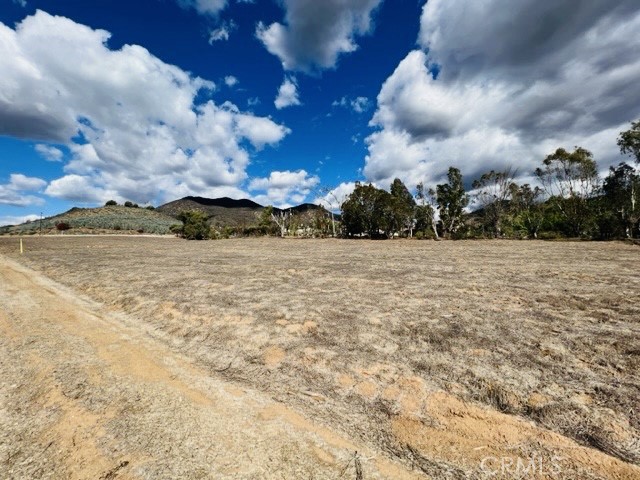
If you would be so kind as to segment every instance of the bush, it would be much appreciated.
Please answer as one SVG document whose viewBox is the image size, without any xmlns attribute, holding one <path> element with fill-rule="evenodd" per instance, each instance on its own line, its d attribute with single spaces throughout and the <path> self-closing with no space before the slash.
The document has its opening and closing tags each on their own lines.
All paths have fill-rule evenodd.
<svg viewBox="0 0 640 480">
<path fill-rule="evenodd" d="M 176 232 L 183 238 L 190 240 L 202 240 L 211 238 L 211 231 L 206 214 L 197 210 L 195 211 L 184 211 L 179 214 L 178 217 L 183 223 L 179 232 Z"/>
<path fill-rule="evenodd" d="M 116 201 L 114 200 L 110 200 L 105 203 L 105 206 L 116 206 L 118 205 Z"/>
<path fill-rule="evenodd" d="M 138 204 L 134 203 L 130 201 L 126 201 L 124 204 L 125 207 L 130 208 L 139 208 Z"/>
<path fill-rule="evenodd" d="M 65 231 L 71 229 L 71 227 L 68 223 L 64 222 L 60 222 L 55 225 L 57 230 L 63 232 L 61 231 Z"/>
</svg>

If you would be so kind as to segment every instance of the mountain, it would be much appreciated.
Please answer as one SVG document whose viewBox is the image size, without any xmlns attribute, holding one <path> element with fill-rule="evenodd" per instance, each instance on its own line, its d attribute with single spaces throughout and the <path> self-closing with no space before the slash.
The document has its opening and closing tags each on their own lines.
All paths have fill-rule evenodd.
<svg viewBox="0 0 640 480">
<path fill-rule="evenodd" d="M 216 224 L 221 226 L 242 227 L 258 224 L 260 213 L 264 207 L 248 199 L 236 200 L 226 197 L 215 199 L 189 196 L 178 200 L 173 201 L 158 207 L 157 211 L 175 218 L 182 212 L 193 210 L 200 211 L 206 214 L 209 218 L 211 224 Z"/>
<path fill-rule="evenodd" d="M 221 227 L 239 227 L 244 228 L 254 226 L 259 223 L 261 213 L 265 207 L 249 199 L 236 200 L 226 197 L 213 199 L 191 196 L 167 203 L 155 209 L 128 207 L 117 205 L 94 208 L 73 208 L 61 214 L 25 223 L 21 225 L 0 227 L 0 234 L 21 235 L 60 233 L 67 230 L 71 233 L 136 233 L 169 234 L 171 226 L 180 223 L 177 218 L 182 211 L 199 210 L 206 214 L 211 224 Z M 322 206 L 306 203 L 285 210 L 303 216 L 320 209 L 330 215 Z M 276 214 L 283 210 L 273 208 Z M 336 220 L 340 217 L 336 215 Z"/>
<path fill-rule="evenodd" d="M 240 227 L 245 227 L 257 224 L 261 213 L 265 207 L 251 200 L 246 199 L 236 200 L 227 197 L 212 199 L 200 197 L 189 196 L 181 199 L 170 202 L 157 208 L 158 211 L 176 218 L 183 211 L 195 210 L 204 212 L 209 218 L 211 224 L 223 226 Z M 293 213 L 300 214 L 320 209 L 324 211 L 323 207 L 309 203 L 305 203 L 285 210 Z M 279 208 L 273 208 L 276 213 L 281 212 Z"/>
</svg>

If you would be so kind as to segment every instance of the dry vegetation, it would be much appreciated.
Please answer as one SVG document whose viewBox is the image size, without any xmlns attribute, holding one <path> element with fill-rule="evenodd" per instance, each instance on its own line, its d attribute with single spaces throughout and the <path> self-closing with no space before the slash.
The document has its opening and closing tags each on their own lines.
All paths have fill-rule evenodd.
<svg viewBox="0 0 640 480">
<path fill-rule="evenodd" d="M 26 254 L 18 255 L 16 238 L 0 238 L 0 252 L 116 310 L 123 310 L 144 323 L 147 331 L 209 370 L 211 375 L 255 387 L 313 418 L 437 478 L 476 478 L 480 459 L 487 455 L 562 455 L 564 478 L 631 478 L 640 472 L 640 435 L 640 247 L 619 243 L 483 241 L 453 242 L 244 239 L 213 242 L 186 242 L 170 238 L 81 237 L 32 238 L 25 241 Z"/>
</svg>

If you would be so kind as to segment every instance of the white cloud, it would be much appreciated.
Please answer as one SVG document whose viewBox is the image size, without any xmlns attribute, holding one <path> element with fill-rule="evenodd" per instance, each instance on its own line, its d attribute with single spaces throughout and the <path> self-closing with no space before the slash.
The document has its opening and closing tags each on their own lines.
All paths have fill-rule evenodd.
<svg viewBox="0 0 640 480">
<path fill-rule="evenodd" d="M 40 219 L 40 215 L 36 214 L 27 214 L 29 215 L 15 216 L 4 216 L 0 217 L 0 226 L 19 225 L 28 222 L 32 222 Z"/>
<path fill-rule="evenodd" d="M 368 98 L 362 96 L 358 96 L 360 97 L 357 97 L 351 101 L 351 106 L 355 112 L 360 113 L 362 113 L 369 109 L 370 105 L 370 102 Z"/>
<path fill-rule="evenodd" d="M 298 204 L 304 201 L 311 191 L 319 182 L 319 178 L 308 174 L 305 170 L 299 170 L 297 171 L 274 171 L 270 173 L 269 177 L 263 178 L 254 178 L 249 184 L 249 190 L 255 192 L 265 192 L 254 196 L 255 201 L 264 205 L 273 205 L 277 207 L 284 208 Z"/>
<path fill-rule="evenodd" d="M 276 143 L 285 135 L 290 133 L 290 130 L 273 123 L 269 118 L 257 117 L 247 114 L 236 114 L 236 130 L 240 136 L 249 140 L 256 148 L 260 149 L 266 145 Z"/>
<path fill-rule="evenodd" d="M 224 80 L 225 84 L 229 87 L 232 87 L 238 84 L 239 82 L 237 78 L 235 76 L 229 75 L 230 76 L 225 76 Z"/>
<path fill-rule="evenodd" d="M 579 145 L 592 150 L 602 168 L 621 161 L 615 138 L 637 115 L 640 102 L 640 57 L 632 53 L 640 50 L 640 38 L 632 32 L 640 31 L 640 5 L 630 0 L 589 2 L 577 10 L 574 2 L 566 0 L 541 4 L 533 0 L 491 0 L 471 3 L 460 0 L 429 0 L 423 9 L 419 41 L 424 50 L 411 51 L 381 87 L 371 125 L 379 129 L 367 138 L 368 151 L 363 172 L 368 179 L 386 184 L 397 175 L 409 184 L 423 180 L 429 183 L 440 180 L 450 165 L 458 166 L 469 180 L 487 170 L 513 165 L 523 175 L 530 173 L 546 155 L 561 146 L 568 148 Z"/>
<path fill-rule="evenodd" d="M 80 25 L 68 19 L 39 11 L 19 24 L 14 30 L 0 23 L 0 131 L 0 135 L 39 140 L 65 145 L 71 150 L 71 157 L 64 167 L 66 176 L 49 185 L 47 193 L 52 196 L 86 202 L 101 201 L 107 196 L 127 199 L 141 203 L 171 200 L 182 194 L 206 195 L 221 188 L 238 187 L 247 177 L 246 171 L 253 150 L 277 143 L 291 131 L 269 119 L 242 112 L 229 101 L 217 106 L 212 100 L 194 105 L 198 92 L 213 89 L 213 83 L 190 75 L 177 67 L 166 64 L 140 46 L 126 45 L 116 51 L 107 48 L 109 33 Z M 72 142 L 79 132 L 84 138 L 82 145 Z"/>
<path fill-rule="evenodd" d="M 286 9 L 285 24 L 274 23 L 267 27 L 261 23 L 257 27 L 256 35 L 263 43 L 268 51 L 279 58 L 285 70 L 309 72 L 319 69 L 334 68 L 340 54 L 354 52 L 358 47 L 355 41 L 355 36 L 367 34 L 372 29 L 371 14 L 382 0 L 284 0 L 284 8 Z"/>
<path fill-rule="evenodd" d="M 217 15 L 221 11 L 227 6 L 227 0 L 178 0 L 178 4 L 185 8 L 194 8 L 198 13 L 208 15 Z"/>
<path fill-rule="evenodd" d="M 13 4 L 14 3 L 24 8 L 27 4 L 27 1 L 25 0 L 13 0 Z"/>
<path fill-rule="evenodd" d="M 361 96 L 351 99 L 345 96 L 344 96 L 339 100 L 337 100 L 332 103 L 332 106 L 336 107 L 351 108 L 354 112 L 359 113 L 363 113 L 368 110 L 371 106 L 371 101 L 367 97 Z"/>
<path fill-rule="evenodd" d="M 35 149 L 45 160 L 54 162 L 58 162 L 62 161 L 64 153 L 58 148 L 54 147 L 50 145 L 40 144 L 36 144 Z"/>
<path fill-rule="evenodd" d="M 37 191 L 43 188 L 47 183 L 43 180 L 39 178 L 32 177 L 28 177 L 22 174 L 11 174 L 9 187 L 15 190 L 28 191 Z"/>
<path fill-rule="evenodd" d="M 295 79 L 291 78 L 285 78 L 282 84 L 279 88 L 277 96 L 274 102 L 276 109 L 282 109 L 291 106 L 296 106 L 301 105 L 299 98 L 296 84 Z"/>
<path fill-rule="evenodd" d="M 14 174 L 10 175 L 9 183 L 5 184 L 0 184 L 0 205 L 5 205 L 23 207 L 43 204 L 44 202 L 41 198 L 33 195 L 29 195 L 28 193 L 38 192 L 46 186 L 47 182 L 39 178 L 32 177 L 28 177 L 22 174 Z"/>
<path fill-rule="evenodd" d="M 112 198 L 112 196 L 101 187 L 93 183 L 89 177 L 71 174 L 55 180 L 50 183 L 45 191 L 47 195 L 82 203 L 102 203 Z M 113 192 L 114 197 L 119 196 Z"/>
<path fill-rule="evenodd" d="M 238 27 L 234 21 L 230 21 L 228 22 L 223 22 L 219 27 L 212 30 L 209 35 L 209 43 L 211 46 L 214 42 L 221 41 L 225 41 L 229 40 L 231 33 Z"/>
<path fill-rule="evenodd" d="M 355 189 L 355 182 L 343 182 L 335 188 L 325 191 L 314 199 L 313 203 L 322 206 L 331 211 L 338 212 L 341 205 Z"/>
</svg>

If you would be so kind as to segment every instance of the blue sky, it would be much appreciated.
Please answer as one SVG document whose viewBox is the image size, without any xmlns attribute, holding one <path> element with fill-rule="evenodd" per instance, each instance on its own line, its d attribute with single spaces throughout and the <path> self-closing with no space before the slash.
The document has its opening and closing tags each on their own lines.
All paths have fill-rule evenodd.
<svg viewBox="0 0 640 480">
<path fill-rule="evenodd" d="M 0 0 L 0 223 L 11 223 L 30 217 L 57 213 L 70 207 L 98 205 L 111 198 L 155 205 L 186 195 L 245 197 L 281 206 L 322 199 L 321 187 L 335 189 L 328 199 L 343 199 L 358 179 L 385 187 L 397 176 L 411 187 L 420 181 L 432 184 L 441 180 L 449 165 L 458 166 L 469 180 L 492 168 L 516 167 L 525 182 L 545 154 L 558 147 L 580 145 L 593 151 L 602 169 L 621 161 L 614 142 L 618 132 L 640 116 L 640 38 L 640 6 L 636 1 L 560 0 L 548 6 L 532 0 L 489 0 L 470 4 L 462 0 L 253 0 L 93 0 Z"/>
</svg>

